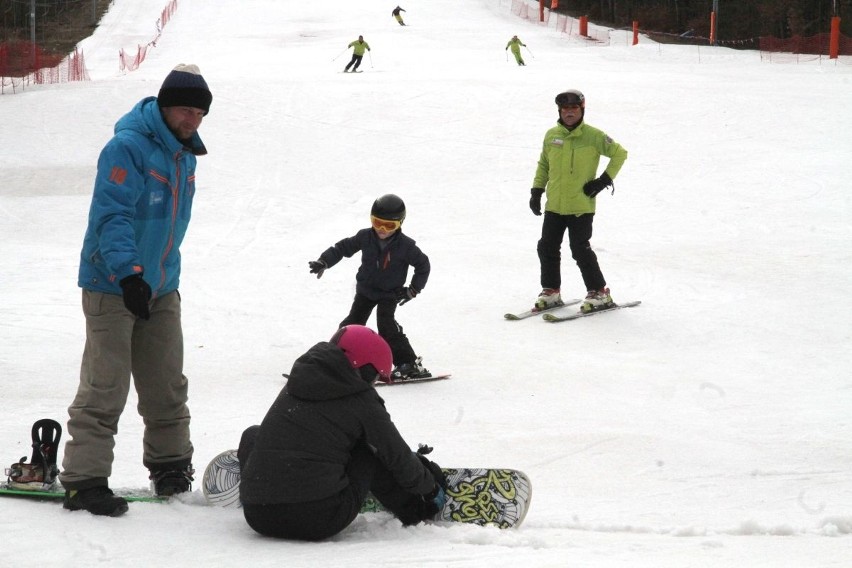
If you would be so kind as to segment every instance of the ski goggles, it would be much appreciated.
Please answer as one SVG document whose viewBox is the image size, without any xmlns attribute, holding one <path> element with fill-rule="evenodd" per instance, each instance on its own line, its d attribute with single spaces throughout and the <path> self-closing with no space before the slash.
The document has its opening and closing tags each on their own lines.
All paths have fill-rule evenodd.
<svg viewBox="0 0 852 568">
<path fill-rule="evenodd" d="M 402 223 L 398 220 L 390 220 L 382 219 L 378 217 L 372 215 L 370 216 L 372 227 L 377 230 L 381 230 L 385 232 L 392 232 L 398 230 Z"/>
</svg>

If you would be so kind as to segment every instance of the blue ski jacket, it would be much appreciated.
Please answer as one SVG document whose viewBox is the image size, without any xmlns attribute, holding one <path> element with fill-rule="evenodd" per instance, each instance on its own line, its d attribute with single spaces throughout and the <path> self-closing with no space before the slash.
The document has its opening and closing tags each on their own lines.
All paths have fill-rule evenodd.
<svg viewBox="0 0 852 568">
<path fill-rule="evenodd" d="M 80 261 L 78 284 L 82 288 L 110 294 L 121 294 L 120 280 L 130 275 L 142 273 L 145 281 L 151 286 L 153 297 L 161 296 L 178 289 L 181 265 L 179 249 L 188 226 L 195 189 L 196 155 L 206 154 L 206 150 L 197 132 L 189 142 L 192 148 L 187 148 L 169 129 L 163 118 L 155 97 L 146 97 L 116 123 L 114 136 L 101 151 Z"/>
</svg>

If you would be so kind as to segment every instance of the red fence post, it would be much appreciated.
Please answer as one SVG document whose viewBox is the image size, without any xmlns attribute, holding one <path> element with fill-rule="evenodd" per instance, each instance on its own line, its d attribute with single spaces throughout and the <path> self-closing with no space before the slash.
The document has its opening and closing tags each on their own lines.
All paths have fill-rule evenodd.
<svg viewBox="0 0 852 568">
<path fill-rule="evenodd" d="M 831 20 L 829 50 L 829 55 L 830 59 L 837 59 L 839 55 L 840 31 L 840 16 L 834 16 Z"/>
<path fill-rule="evenodd" d="M 638 21 L 634 20 L 632 23 L 633 34 L 633 38 L 632 45 L 637 45 L 639 42 L 638 33 L 639 29 L 639 25 Z"/>
<path fill-rule="evenodd" d="M 579 19 L 579 35 L 584 37 L 588 37 L 588 16 L 581 16 Z"/>
<path fill-rule="evenodd" d="M 716 13 L 711 11 L 710 18 L 710 34 L 709 41 L 710 45 L 715 45 L 716 39 Z"/>
<path fill-rule="evenodd" d="M 545 0 L 539 0 L 539 20 L 540 22 L 544 22 L 544 20 Z"/>
</svg>

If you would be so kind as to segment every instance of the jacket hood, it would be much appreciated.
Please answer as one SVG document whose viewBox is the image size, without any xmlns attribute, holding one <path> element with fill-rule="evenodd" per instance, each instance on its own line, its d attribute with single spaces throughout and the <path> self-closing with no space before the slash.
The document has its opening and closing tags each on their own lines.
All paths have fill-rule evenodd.
<svg viewBox="0 0 852 568">
<path fill-rule="evenodd" d="M 343 351 L 336 346 L 328 342 L 320 342 L 315 345 L 295 361 L 289 376 L 287 387 L 288 393 L 297 398 L 314 401 L 338 399 L 368 390 L 374 387 L 361 379 L 360 375 L 350 364 Z"/>
</svg>

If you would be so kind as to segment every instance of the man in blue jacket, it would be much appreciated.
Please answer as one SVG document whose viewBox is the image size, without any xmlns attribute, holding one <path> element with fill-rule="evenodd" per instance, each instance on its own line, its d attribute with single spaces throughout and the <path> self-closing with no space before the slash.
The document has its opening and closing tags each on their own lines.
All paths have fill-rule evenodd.
<svg viewBox="0 0 852 568">
<path fill-rule="evenodd" d="M 127 502 L 108 488 L 113 459 L 114 435 L 127 398 L 132 375 L 139 401 L 138 409 L 144 420 L 143 463 L 148 469 L 157 494 L 165 496 L 191 490 L 193 445 L 190 440 L 187 380 L 183 373 L 183 345 L 180 298 L 178 291 L 181 263 L 179 249 L 188 226 L 195 189 L 196 156 L 208 153 L 197 131 L 212 102 L 211 93 L 197 66 L 180 64 L 166 77 L 157 97 L 146 97 L 116 123 L 115 135 L 101 151 L 78 272 L 86 325 L 86 339 L 77 394 L 70 407 L 67 430 L 72 438 L 66 443 L 61 481 L 66 490 L 64 508 L 72 510 L 86 510 L 96 515 L 119 516 L 128 510 Z"/>
</svg>

